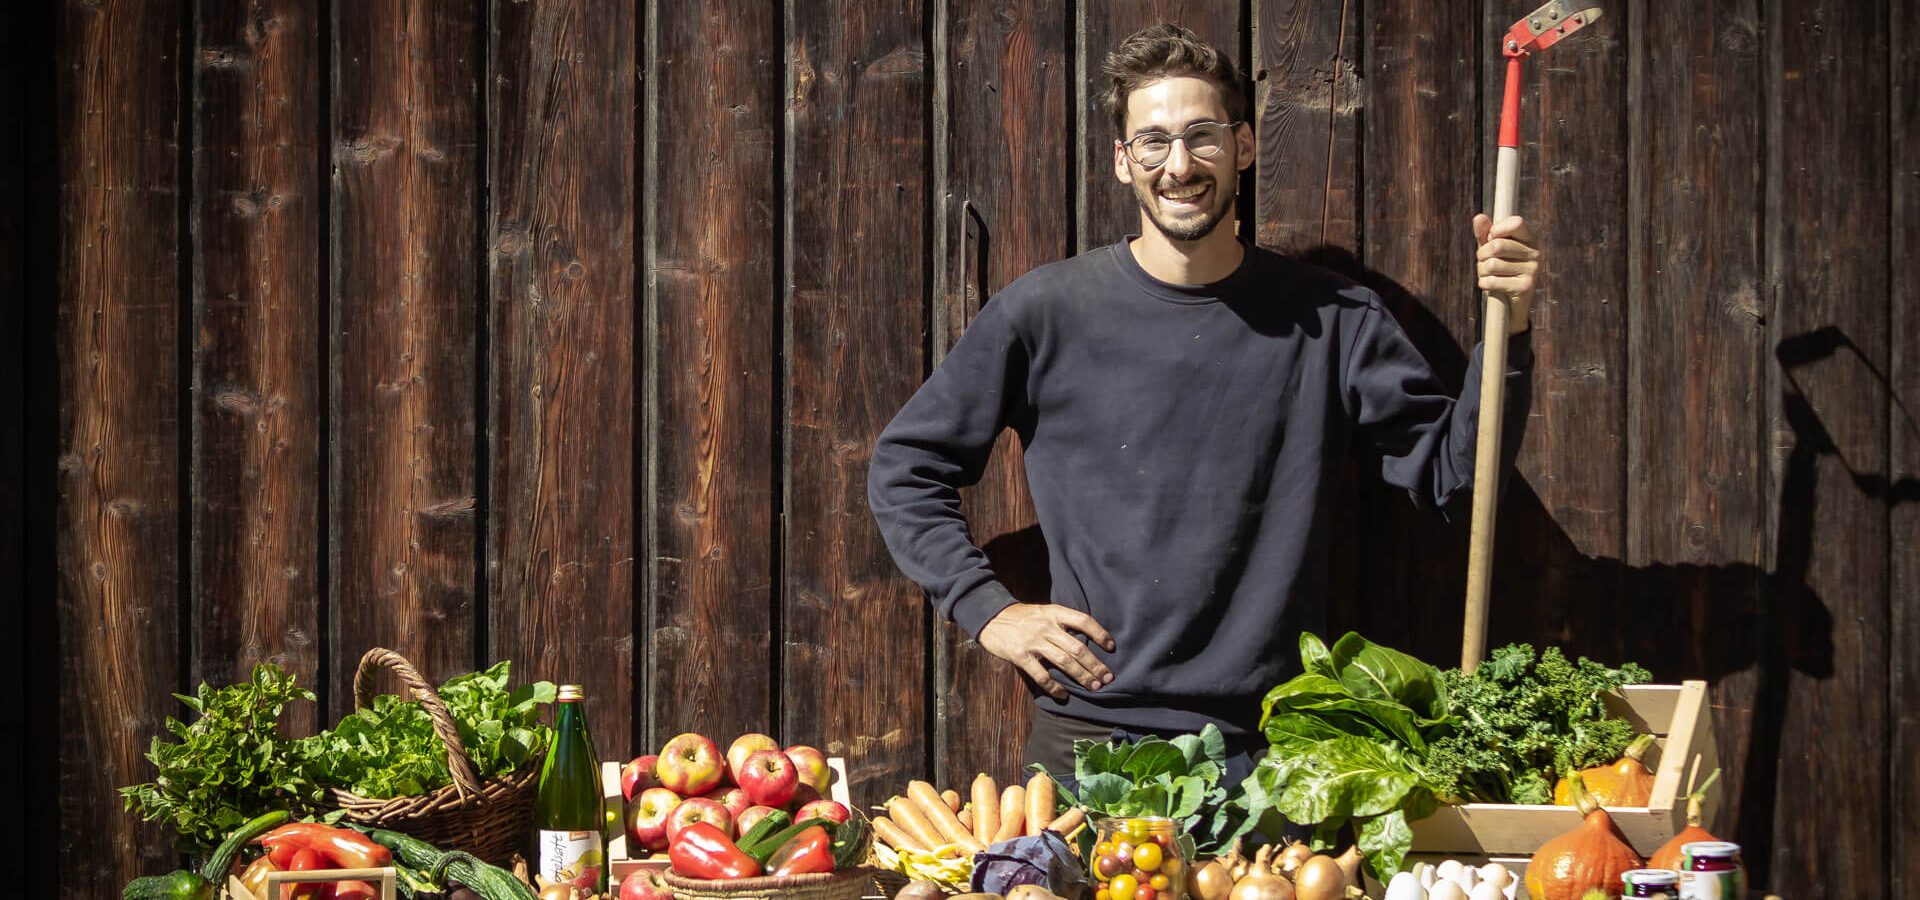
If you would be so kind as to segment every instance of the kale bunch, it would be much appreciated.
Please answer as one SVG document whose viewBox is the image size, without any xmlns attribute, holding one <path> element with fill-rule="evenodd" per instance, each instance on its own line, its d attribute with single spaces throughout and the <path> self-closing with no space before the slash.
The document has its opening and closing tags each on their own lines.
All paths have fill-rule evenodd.
<svg viewBox="0 0 1920 900">
<path fill-rule="evenodd" d="M 1611 716 L 1600 696 L 1623 685 L 1647 682 L 1651 674 L 1632 662 L 1614 670 L 1585 658 L 1570 662 L 1558 648 L 1548 648 L 1536 657 L 1532 645 L 1517 643 L 1499 649 L 1470 676 L 1452 668 L 1444 673 L 1449 715 L 1458 720 L 1457 728 L 1431 745 L 1421 768 L 1438 795 L 1453 802 L 1552 803 L 1555 780 L 1579 769 L 1614 761 L 1636 736 L 1629 722 Z"/>
</svg>

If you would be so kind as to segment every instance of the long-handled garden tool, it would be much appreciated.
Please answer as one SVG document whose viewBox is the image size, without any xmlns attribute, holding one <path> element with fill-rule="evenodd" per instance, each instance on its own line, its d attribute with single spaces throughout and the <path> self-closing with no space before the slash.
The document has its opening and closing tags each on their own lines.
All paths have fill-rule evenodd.
<svg viewBox="0 0 1920 900">
<path fill-rule="evenodd" d="M 1485 655 L 1489 584 L 1499 483 L 1499 466 L 1507 350 L 1508 308 L 1506 302 L 1487 293 L 1485 303 L 1482 368 L 1468 568 L 1466 609 L 1461 668 L 1470 673 Z M 1519 162 L 1519 121 L 1522 63 L 1529 55 L 1545 50 L 1601 17 L 1599 6 L 1579 8 L 1573 0 L 1552 0 L 1518 21 L 1501 37 L 1501 51 L 1507 62 L 1498 143 L 1493 219 L 1496 223 L 1514 215 Z"/>
</svg>

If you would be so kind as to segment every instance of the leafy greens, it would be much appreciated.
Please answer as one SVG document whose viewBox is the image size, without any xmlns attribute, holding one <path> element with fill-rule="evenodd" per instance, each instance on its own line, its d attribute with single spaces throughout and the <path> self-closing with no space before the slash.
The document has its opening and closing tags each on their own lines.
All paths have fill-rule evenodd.
<svg viewBox="0 0 1920 900">
<path fill-rule="evenodd" d="M 390 695 L 377 696 L 370 708 L 349 714 L 334 728 L 300 740 L 285 737 L 278 724 L 283 711 L 295 701 L 312 702 L 316 697 L 276 664 L 266 662 L 256 665 L 248 682 L 216 688 L 202 683 L 195 697 L 174 695 L 199 716 L 190 725 L 171 718 L 165 724 L 175 741 L 156 737 L 146 755 L 157 771 L 154 781 L 120 788 L 127 807 L 149 821 L 166 820 L 177 833 L 181 849 L 198 856 L 207 853 L 234 828 L 259 814 L 284 808 L 304 817 L 324 810 L 329 788 L 344 788 L 373 799 L 423 794 L 452 782 L 445 751 L 421 705 Z M 555 685 L 542 681 L 509 690 L 510 663 L 503 661 L 486 670 L 455 677 L 438 688 L 481 779 L 512 771 L 546 751 L 552 731 L 540 721 L 540 707 L 555 700 Z"/>
<path fill-rule="evenodd" d="M 1532 647 L 1520 643 L 1500 649 L 1472 675 L 1437 668 L 1350 632 L 1329 648 L 1312 634 L 1301 635 L 1302 674 L 1272 689 L 1264 700 L 1261 728 L 1272 747 L 1247 783 L 1247 802 L 1253 809 L 1272 807 L 1292 822 L 1315 827 L 1316 843 L 1330 844 L 1341 828 L 1351 825 L 1369 865 L 1384 883 L 1398 871 L 1412 842 L 1410 823 L 1431 814 L 1442 802 L 1550 802 L 1554 779 L 1577 768 L 1613 760 L 1633 737 L 1631 726 L 1609 716 L 1599 696 L 1620 686 L 1647 680 L 1646 670 L 1630 664 L 1615 671 L 1585 659 L 1573 664 L 1551 647 L 1535 662 Z"/>
<path fill-rule="evenodd" d="M 284 708 L 294 701 L 313 701 L 314 693 L 297 685 L 295 677 L 270 662 L 256 666 L 248 682 L 215 688 L 202 683 L 195 696 L 173 695 L 199 716 L 190 725 L 169 717 L 164 725 L 175 741 L 155 737 L 146 756 L 156 768 L 156 780 L 119 789 L 128 810 L 137 810 L 147 821 L 164 820 L 176 831 L 181 849 L 198 856 L 207 853 L 230 832 L 258 814 L 284 808 L 301 814 L 316 809 L 324 798 L 324 787 L 314 781 L 276 724 Z"/>
<path fill-rule="evenodd" d="M 299 741 L 297 751 L 319 779 L 368 798 L 381 799 L 422 794 L 452 782 L 444 745 L 435 733 L 430 716 L 418 702 L 381 694 L 370 707 L 348 715 L 331 730 Z M 547 739 L 546 728 L 539 723 L 540 707 L 553 701 L 557 690 L 549 681 L 527 684 L 508 692 L 510 662 L 500 661 L 489 669 L 452 678 L 438 689 L 478 775 L 482 779 L 517 769 L 525 760 L 544 751 Z"/>
<path fill-rule="evenodd" d="M 1193 842 L 1188 855 L 1214 856 L 1225 852 L 1258 823 L 1242 792 L 1220 783 L 1226 771 L 1225 738 L 1216 726 L 1209 724 L 1198 734 L 1179 735 L 1169 740 L 1151 736 L 1136 742 L 1100 742 L 1085 740 L 1075 742 L 1075 774 L 1077 796 L 1060 787 L 1065 802 L 1085 808 L 1090 816 L 1123 817 L 1159 816 L 1176 820 L 1178 831 Z M 1043 765 L 1030 767 L 1045 773 Z"/>
</svg>

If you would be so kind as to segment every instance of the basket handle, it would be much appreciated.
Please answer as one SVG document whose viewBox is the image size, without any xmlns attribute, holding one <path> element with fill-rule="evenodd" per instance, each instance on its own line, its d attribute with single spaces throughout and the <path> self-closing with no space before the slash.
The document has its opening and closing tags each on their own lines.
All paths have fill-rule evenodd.
<svg viewBox="0 0 1920 900">
<path fill-rule="evenodd" d="M 463 801 L 469 797 L 481 794 L 482 787 L 457 728 L 438 693 L 404 657 L 391 649 L 376 647 L 367 651 L 360 660 L 354 681 L 356 710 L 371 707 L 374 697 L 374 678 L 380 669 L 388 668 L 398 675 L 429 716 L 436 734 L 446 747 L 448 765 L 456 791 Z"/>
</svg>

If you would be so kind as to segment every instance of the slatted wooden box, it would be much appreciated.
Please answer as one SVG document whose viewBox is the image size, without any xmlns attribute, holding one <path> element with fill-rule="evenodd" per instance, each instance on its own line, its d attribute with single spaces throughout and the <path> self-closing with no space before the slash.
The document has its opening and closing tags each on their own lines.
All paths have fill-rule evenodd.
<svg viewBox="0 0 1920 900">
<path fill-rule="evenodd" d="M 669 864 L 664 854 L 653 856 L 633 856 L 624 828 L 624 810 L 625 802 L 620 783 L 620 761 L 603 761 L 602 768 L 603 800 L 609 821 L 607 852 L 610 887 L 616 890 L 629 873 L 641 869 L 665 870 Z M 852 809 L 844 760 L 840 757 L 827 757 L 827 763 L 832 774 L 827 797 Z"/>
<path fill-rule="evenodd" d="M 1658 736 L 1644 761 L 1656 775 L 1651 802 L 1645 807 L 1608 807 L 1608 811 L 1628 841 L 1643 857 L 1655 851 L 1685 826 L 1687 780 L 1702 780 L 1719 765 L 1704 681 L 1693 680 L 1676 685 L 1631 685 L 1606 698 L 1609 707 L 1632 723 L 1637 730 Z M 1428 818 L 1413 823 L 1413 853 L 1457 858 L 1529 856 L 1545 841 L 1577 826 L 1582 819 L 1574 807 L 1476 803 L 1443 807 Z M 1710 828 L 1718 791 L 1709 791 L 1704 810 Z"/>
</svg>

